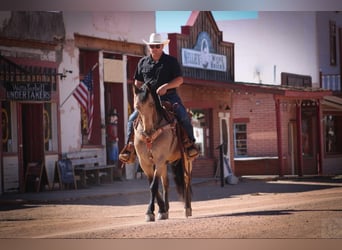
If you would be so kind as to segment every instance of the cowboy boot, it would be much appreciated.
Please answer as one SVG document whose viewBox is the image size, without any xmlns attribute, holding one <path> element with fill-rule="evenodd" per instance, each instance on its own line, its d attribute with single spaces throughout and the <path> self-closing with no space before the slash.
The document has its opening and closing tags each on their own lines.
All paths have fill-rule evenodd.
<svg viewBox="0 0 342 250">
<path fill-rule="evenodd" d="M 184 141 L 183 144 L 188 156 L 191 158 L 197 157 L 199 155 L 199 151 L 195 144 L 190 140 L 188 139 Z"/>
<path fill-rule="evenodd" d="M 119 160 L 124 163 L 131 163 L 135 161 L 134 146 L 132 142 L 127 143 L 125 146 L 122 150 L 119 155 Z"/>
</svg>

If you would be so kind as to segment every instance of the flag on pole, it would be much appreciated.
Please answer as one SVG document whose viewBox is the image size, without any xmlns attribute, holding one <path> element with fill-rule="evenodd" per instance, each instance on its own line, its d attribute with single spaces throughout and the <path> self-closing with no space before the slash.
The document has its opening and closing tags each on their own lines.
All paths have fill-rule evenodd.
<svg viewBox="0 0 342 250">
<path fill-rule="evenodd" d="M 87 128 L 88 140 L 90 139 L 92 132 L 93 119 L 94 103 L 93 82 L 92 74 L 92 70 L 83 78 L 85 79 L 81 80 L 79 84 L 73 92 L 73 95 L 85 111 L 87 116 Z"/>
</svg>

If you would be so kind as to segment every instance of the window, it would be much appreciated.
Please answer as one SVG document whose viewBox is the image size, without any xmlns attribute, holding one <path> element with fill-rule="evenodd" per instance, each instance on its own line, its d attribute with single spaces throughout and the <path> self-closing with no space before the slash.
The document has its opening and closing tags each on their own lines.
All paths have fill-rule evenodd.
<svg viewBox="0 0 342 250">
<path fill-rule="evenodd" d="M 243 156 L 247 156 L 247 124 L 243 123 L 238 123 L 234 124 L 234 154 L 236 157 Z"/>
<path fill-rule="evenodd" d="M 330 64 L 331 66 L 335 66 L 336 64 L 336 22 L 332 20 L 330 20 L 329 23 L 329 30 L 330 48 Z"/>
<path fill-rule="evenodd" d="M 342 130 L 337 128 L 342 128 L 342 116 L 332 115 L 327 115 L 324 117 L 325 125 L 325 152 L 332 155 L 335 154 L 341 154 L 342 152 Z"/>
<path fill-rule="evenodd" d="M 313 146 L 312 148 L 313 142 L 313 114 L 310 112 L 307 113 L 303 112 L 302 117 L 302 152 L 303 156 L 313 156 Z"/>
<path fill-rule="evenodd" d="M 192 117 L 192 121 L 194 134 L 196 141 L 196 146 L 199 148 L 200 152 L 200 156 L 208 157 L 212 156 L 210 154 L 210 131 L 209 127 L 210 115 L 210 110 L 206 109 L 192 109 L 191 111 Z"/>
</svg>

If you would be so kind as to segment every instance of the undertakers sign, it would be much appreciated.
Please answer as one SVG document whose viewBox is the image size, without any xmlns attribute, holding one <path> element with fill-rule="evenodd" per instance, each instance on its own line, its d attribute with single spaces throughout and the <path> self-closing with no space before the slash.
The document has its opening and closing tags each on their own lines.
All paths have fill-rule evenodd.
<svg viewBox="0 0 342 250">
<path fill-rule="evenodd" d="M 7 83 L 6 86 L 7 98 L 11 100 L 32 101 L 47 101 L 51 100 L 51 83 Z"/>
</svg>

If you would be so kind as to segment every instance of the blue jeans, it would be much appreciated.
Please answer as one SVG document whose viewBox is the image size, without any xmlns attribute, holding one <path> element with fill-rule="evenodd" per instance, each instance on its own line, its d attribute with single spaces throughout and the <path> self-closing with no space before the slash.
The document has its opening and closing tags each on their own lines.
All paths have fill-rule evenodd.
<svg viewBox="0 0 342 250">
<path fill-rule="evenodd" d="M 178 105 L 174 105 L 174 112 L 175 110 L 177 120 L 180 124 L 185 130 L 189 138 L 192 142 L 196 142 L 195 141 L 193 130 L 193 127 L 191 123 L 191 120 L 186 109 L 183 104 L 182 101 L 176 92 L 175 91 L 170 93 L 160 96 L 160 100 L 163 101 L 167 101 L 171 103 L 172 105 L 176 103 Z"/>
<path fill-rule="evenodd" d="M 180 124 L 185 130 L 190 140 L 193 142 L 195 141 L 193 130 L 193 127 L 191 123 L 191 120 L 180 98 L 176 92 L 171 93 L 167 94 L 160 96 L 160 100 L 163 101 L 167 101 L 171 103 L 172 105 L 176 103 L 179 105 L 176 105 L 175 110 L 177 120 Z M 129 117 L 127 127 L 127 143 L 128 143 L 130 139 L 133 132 L 134 121 L 138 116 L 138 111 L 134 110 Z"/>
<path fill-rule="evenodd" d="M 135 121 L 138 116 L 139 112 L 135 109 L 130 115 L 127 123 L 127 137 L 126 139 L 127 145 L 129 141 L 133 132 L 134 121 Z"/>
</svg>

